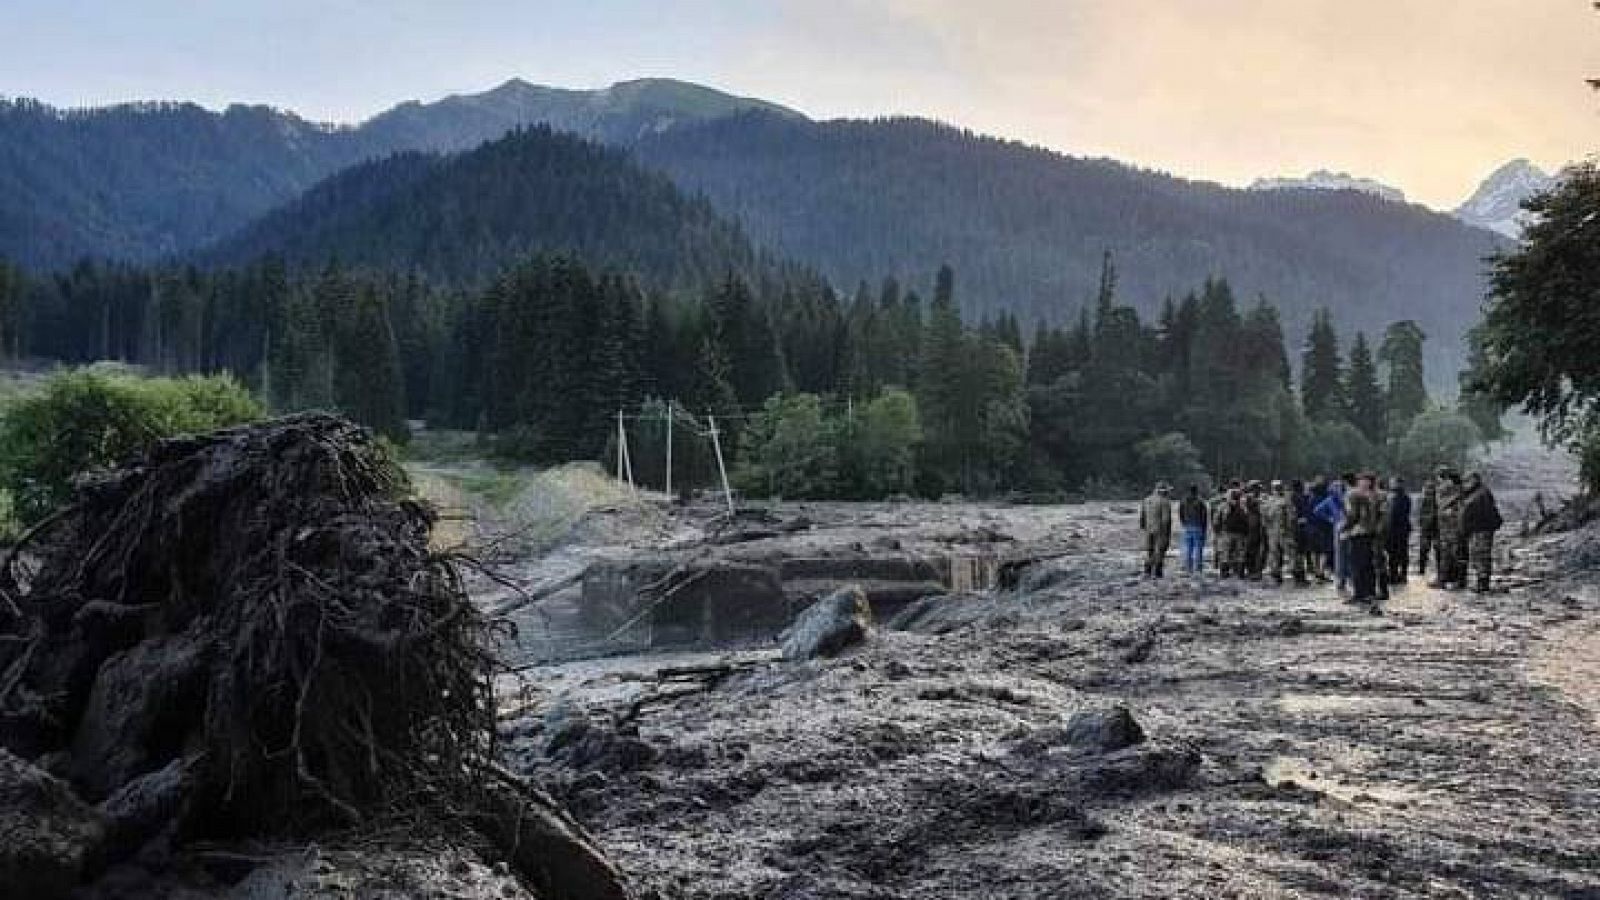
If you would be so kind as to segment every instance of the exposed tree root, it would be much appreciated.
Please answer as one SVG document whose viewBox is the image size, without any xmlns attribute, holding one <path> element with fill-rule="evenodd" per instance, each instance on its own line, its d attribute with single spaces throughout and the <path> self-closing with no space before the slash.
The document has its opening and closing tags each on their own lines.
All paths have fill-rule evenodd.
<svg viewBox="0 0 1600 900">
<path fill-rule="evenodd" d="M 181 772 L 180 798 L 164 821 L 139 821 L 148 834 L 170 829 L 184 839 L 307 835 L 377 819 L 482 823 L 504 815 L 518 801 L 536 805 L 533 793 L 513 791 L 496 771 L 489 622 L 467 598 L 452 560 L 428 551 L 432 512 L 411 499 L 402 473 L 365 431 L 337 417 L 311 414 L 159 444 L 143 459 L 80 486 L 72 503 L 6 558 L 0 586 L 10 603 L 0 609 L 0 743 L 30 759 L 53 753 L 89 801 L 104 802 L 155 772 Z M 568 863 L 547 860 L 534 870 L 553 897 L 569 891 L 548 878 Z M 547 840 L 541 849 L 560 854 L 561 841 Z M 595 856 L 585 840 L 569 847 Z"/>
</svg>

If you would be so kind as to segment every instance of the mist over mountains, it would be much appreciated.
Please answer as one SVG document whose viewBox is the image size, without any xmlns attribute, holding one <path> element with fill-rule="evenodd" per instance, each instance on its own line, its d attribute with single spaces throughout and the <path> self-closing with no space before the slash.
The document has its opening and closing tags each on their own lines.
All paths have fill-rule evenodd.
<svg viewBox="0 0 1600 900">
<path fill-rule="evenodd" d="M 942 262 L 955 267 L 966 312 L 1065 322 L 1092 295 L 1105 250 L 1117 257 L 1125 300 L 1147 311 L 1213 276 L 1227 276 L 1244 299 L 1264 296 L 1281 306 L 1292 339 L 1297 339 L 1316 308 L 1327 305 L 1343 329 L 1377 331 L 1394 319 L 1415 318 L 1430 335 L 1430 361 L 1440 375 L 1459 361 L 1458 339 L 1483 295 L 1482 258 L 1506 245 L 1502 236 L 1429 210 L 1350 190 L 1237 190 L 1102 160 L 1080 158 L 912 118 L 818 122 L 778 105 L 672 80 L 646 79 L 590 91 L 543 87 L 515 79 L 487 92 L 402 104 L 357 126 L 326 126 L 266 107 L 235 106 L 216 113 L 191 104 L 145 104 L 66 112 L 25 100 L 0 105 L 0 255 L 39 270 L 67 266 L 80 258 L 237 260 L 256 252 L 308 260 L 334 250 L 374 265 L 418 268 L 443 278 L 476 278 L 522 250 L 563 248 L 662 274 L 602 235 L 608 224 L 630 220 L 615 205 L 635 190 L 650 196 L 642 205 L 686 214 L 684 246 L 718 244 L 688 266 L 765 251 L 819 269 L 843 291 L 889 275 L 920 286 Z M 443 176 L 452 163 L 431 155 L 376 162 L 398 152 L 461 152 L 535 123 L 618 148 L 674 183 L 618 175 L 602 188 L 572 188 L 553 206 L 554 189 L 533 189 L 540 178 L 567 178 L 565 167 L 516 171 L 522 193 L 499 191 L 505 177 Z M 573 199 L 591 189 L 594 203 Z"/>
</svg>

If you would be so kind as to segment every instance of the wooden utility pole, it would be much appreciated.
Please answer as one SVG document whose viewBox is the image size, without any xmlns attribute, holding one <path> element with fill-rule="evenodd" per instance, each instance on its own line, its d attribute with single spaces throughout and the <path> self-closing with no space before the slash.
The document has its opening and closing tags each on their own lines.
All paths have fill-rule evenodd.
<svg viewBox="0 0 1600 900">
<path fill-rule="evenodd" d="M 710 435 L 712 439 L 729 515 L 732 519 L 736 514 L 725 464 L 723 453 L 720 442 L 720 435 L 714 415 L 708 415 L 710 430 Z"/>
<path fill-rule="evenodd" d="M 631 488 L 636 489 L 627 442 L 624 412 L 620 407 L 617 413 L 617 437 L 618 447 L 617 478 L 618 482 L 625 482 Z"/>
<path fill-rule="evenodd" d="M 665 493 L 670 504 L 673 496 L 673 421 L 675 417 L 675 401 L 669 401 L 666 413 L 665 479 Z"/>
</svg>

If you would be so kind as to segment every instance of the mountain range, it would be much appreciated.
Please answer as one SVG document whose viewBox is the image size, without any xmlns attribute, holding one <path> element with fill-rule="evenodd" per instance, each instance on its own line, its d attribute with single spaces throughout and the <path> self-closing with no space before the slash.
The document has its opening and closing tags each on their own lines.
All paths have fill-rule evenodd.
<svg viewBox="0 0 1600 900">
<path fill-rule="evenodd" d="M 1405 193 L 1397 188 L 1372 179 L 1353 176 L 1347 173 L 1316 170 L 1303 177 L 1259 178 L 1250 185 L 1251 190 L 1275 190 L 1298 189 L 1321 190 L 1352 190 L 1377 196 L 1390 202 L 1406 203 Z"/>
<path fill-rule="evenodd" d="M 742 259 L 765 250 L 818 269 L 843 289 L 889 276 L 920 286 L 942 262 L 955 267 L 968 314 L 1010 313 L 1057 322 L 1068 320 L 1093 292 L 1104 251 L 1112 250 L 1121 271 L 1122 297 L 1147 311 L 1215 275 L 1227 276 L 1243 297 L 1266 296 L 1282 307 L 1291 338 L 1326 304 L 1344 329 L 1378 331 L 1392 318 L 1416 318 L 1430 334 L 1430 362 L 1443 374 L 1458 362 L 1461 330 L 1476 316 L 1484 257 L 1506 245 L 1501 235 L 1389 198 L 1382 186 L 1345 176 L 1313 173 L 1312 190 L 1237 190 L 1098 159 L 1084 159 L 914 118 L 815 121 L 782 106 L 678 81 L 652 78 L 589 91 L 542 87 L 515 79 L 487 92 L 403 104 L 355 126 L 328 126 L 258 105 L 213 112 L 191 104 L 138 104 L 88 110 L 59 110 L 28 100 L 0 104 L 0 255 L 41 270 L 65 266 L 84 256 L 222 262 L 269 251 L 306 261 L 325 255 L 425 270 L 443 279 L 479 278 L 503 260 L 527 249 L 572 249 L 675 281 L 660 260 L 560 221 L 577 209 L 612 208 L 634 190 L 650 199 L 605 221 L 650 222 L 652 249 L 665 222 L 683 223 L 685 246 L 717 247 L 699 259 Z M 568 168 L 541 169 L 505 149 L 461 164 L 452 156 L 531 124 L 617 147 L 587 171 L 611 173 L 560 191 L 536 182 Z M 549 144 L 548 136 L 512 146 L 547 162 L 526 144 Z M 664 179 L 619 163 L 622 152 Z M 1462 208 L 1498 215 L 1489 201 Z M 1493 228 L 1500 219 L 1480 217 L 1472 225 Z M 634 215 L 671 208 L 664 218 Z"/>
</svg>

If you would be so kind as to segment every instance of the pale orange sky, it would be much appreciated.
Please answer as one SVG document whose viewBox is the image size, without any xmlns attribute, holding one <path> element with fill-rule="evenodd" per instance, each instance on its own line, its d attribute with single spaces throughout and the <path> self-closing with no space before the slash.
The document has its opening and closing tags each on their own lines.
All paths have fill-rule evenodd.
<svg viewBox="0 0 1600 900">
<path fill-rule="evenodd" d="M 1550 169 L 1600 148 L 1600 100 L 1582 81 L 1600 73 L 1600 17 L 1586 0 L 998 0 L 846 0 L 836 6 L 890 11 L 907 31 L 928 37 L 950 75 L 943 95 L 907 96 L 908 105 L 972 127 L 1081 154 L 1105 155 L 1187 175 L 1241 184 L 1263 175 L 1298 174 L 1325 167 L 1393 182 L 1416 201 L 1452 208 L 1497 164 L 1523 155 Z M 813 17 L 814 3 L 791 3 L 796 18 Z"/>
<path fill-rule="evenodd" d="M 1600 142 L 1600 100 L 1582 81 L 1600 73 L 1600 17 L 1586 0 L 670 0 L 142 0 L 5 0 L 0 93 L 74 106 L 138 99 L 193 99 L 215 107 L 236 101 L 272 103 L 320 119 L 356 121 L 399 102 L 485 89 L 514 76 L 559 86 L 592 87 L 644 76 L 678 77 L 783 102 L 818 117 L 920 114 L 1082 155 L 1104 155 L 1189 176 L 1237 184 L 1324 167 L 1385 180 L 1433 207 L 1453 208 L 1499 163 L 1523 155 L 1548 168 L 1588 155 Z"/>
</svg>

